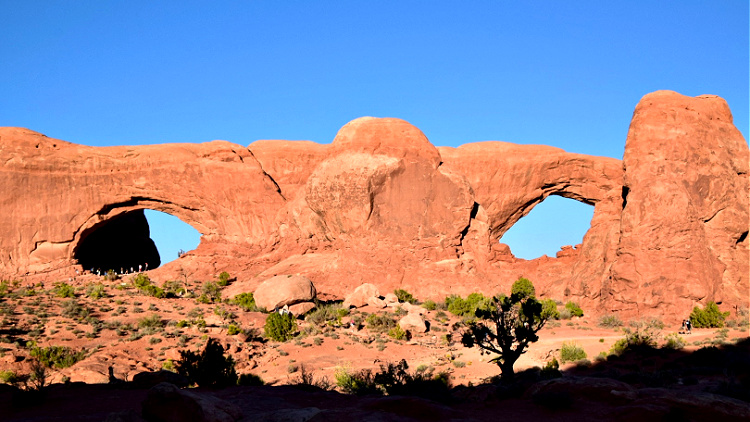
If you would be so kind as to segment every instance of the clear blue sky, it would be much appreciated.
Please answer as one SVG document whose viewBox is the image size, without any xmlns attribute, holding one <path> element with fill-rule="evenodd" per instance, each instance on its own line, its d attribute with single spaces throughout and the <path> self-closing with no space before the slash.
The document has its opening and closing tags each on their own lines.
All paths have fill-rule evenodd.
<svg viewBox="0 0 750 422">
<path fill-rule="evenodd" d="M 452 145 L 487 140 L 554 145 L 572 152 L 621 158 L 630 117 L 639 99 L 648 92 L 667 88 L 687 95 L 718 94 L 727 100 L 746 139 L 748 135 L 748 0 L 664 1 L 338 1 L 211 2 L 179 1 L 0 1 L 3 28 L 0 32 L 0 126 L 21 126 L 67 141 L 97 146 L 175 142 L 201 142 L 220 138 L 245 145 L 259 139 L 306 139 L 328 144 L 343 124 L 362 115 L 403 118 L 420 128 L 435 145 Z M 560 245 L 579 242 L 591 218 L 548 225 L 550 217 L 564 215 L 557 204 L 547 217 L 535 217 L 547 200 L 513 228 L 521 231 L 516 241 L 503 238 L 518 256 L 553 255 Z M 170 261 L 182 245 L 162 253 Z M 161 224 L 170 238 L 171 224 Z M 537 248 L 548 238 L 554 245 Z M 521 228 L 531 218 L 541 219 Z"/>
</svg>

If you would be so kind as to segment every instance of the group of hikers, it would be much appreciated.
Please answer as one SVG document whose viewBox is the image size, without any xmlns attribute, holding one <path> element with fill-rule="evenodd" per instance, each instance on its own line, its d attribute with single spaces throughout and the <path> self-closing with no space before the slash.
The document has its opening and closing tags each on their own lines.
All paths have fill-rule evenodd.
<svg viewBox="0 0 750 422">
<path fill-rule="evenodd" d="M 692 324 L 689 318 L 683 320 L 682 323 L 681 329 L 679 333 L 682 334 L 691 334 L 692 330 Z"/>
<path fill-rule="evenodd" d="M 115 269 L 114 272 L 120 275 L 131 274 L 136 272 L 134 267 L 130 267 L 129 272 L 127 268 L 121 267 L 119 273 Z M 107 273 L 107 271 L 103 271 L 99 268 L 96 269 L 92 267 L 90 270 L 90 273 L 95 274 L 99 276 L 103 275 Z M 144 264 L 139 264 L 137 271 L 139 273 L 143 271 L 148 271 L 149 267 L 148 261 Z M 76 270 L 77 275 L 79 270 Z"/>
</svg>

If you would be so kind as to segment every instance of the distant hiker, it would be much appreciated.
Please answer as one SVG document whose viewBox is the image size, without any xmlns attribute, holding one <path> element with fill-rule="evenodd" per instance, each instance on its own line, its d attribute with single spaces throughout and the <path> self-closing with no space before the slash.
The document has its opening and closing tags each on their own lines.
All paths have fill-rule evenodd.
<svg viewBox="0 0 750 422">
<path fill-rule="evenodd" d="M 139 264 L 138 267 L 138 271 L 139 273 L 142 272 L 142 264 Z"/>
<path fill-rule="evenodd" d="M 686 319 L 686 326 L 687 334 L 691 334 L 692 330 L 692 324 L 689 318 L 687 321 Z"/>
<path fill-rule="evenodd" d="M 148 271 L 148 262 L 146 262 L 145 265 L 145 270 Z"/>
<path fill-rule="evenodd" d="M 687 330 L 687 323 L 683 318 L 681 327 L 679 333 L 680 334 L 684 334 Z"/>
<path fill-rule="evenodd" d="M 130 269 L 130 273 L 133 273 L 134 271 L 134 269 L 131 265 Z"/>
</svg>

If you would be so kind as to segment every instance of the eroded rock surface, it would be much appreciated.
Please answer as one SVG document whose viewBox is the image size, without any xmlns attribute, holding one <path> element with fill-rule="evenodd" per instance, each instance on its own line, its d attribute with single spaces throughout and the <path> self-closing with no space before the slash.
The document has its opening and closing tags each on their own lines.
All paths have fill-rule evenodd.
<svg viewBox="0 0 750 422">
<path fill-rule="evenodd" d="M 558 148 L 485 141 L 453 148 L 433 146 L 419 129 L 400 119 L 363 117 L 344 125 L 329 146 L 305 141 L 258 141 L 246 147 L 223 141 L 194 144 L 94 148 L 56 140 L 25 129 L 0 127 L 0 183 L 3 187 L 0 203 L 0 271 L 4 277 L 67 277 L 79 269 L 86 239 L 94 238 L 111 222 L 147 208 L 174 214 L 203 234 L 200 246 L 169 265 L 151 271 L 152 278 L 175 279 L 178 275 L 207 280 L 226 270 L 237 279 L 226 292 L 254 292 L 261 282 L 275 276 L 300 275 L 309 278 L 328 298 L 343 298 L 364 283 L 372 283 L 384 294 L 403 287 L 422 300 L 480 291 L 490 294 L 507 290 L 520 275 L 533 280 L 539 296 L 578 301 L 586 309 L 621 312 L 625 316 L 652 315 L 686 315 L 693 306 L 714 299 L 725 309 L 746 304 L 748 290 L 748 149 L 723 99 L 707 96 L 693 98 L 663 91 L 645 96 L 636 108 L 625 147 L 624 160 L 568 153 Z M 529 261 L 517 258 L 497 239 L 530 210 L 550 195 L 559 195 L 595 206 L 594 217 L 581 245 L 558 254 Z"/>
</svg>

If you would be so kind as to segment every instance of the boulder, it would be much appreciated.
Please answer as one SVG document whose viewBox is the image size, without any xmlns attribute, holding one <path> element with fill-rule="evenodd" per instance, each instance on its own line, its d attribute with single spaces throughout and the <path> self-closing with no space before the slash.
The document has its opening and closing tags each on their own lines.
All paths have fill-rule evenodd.
<svg viewBox="0 0 750 422">
<path fill-rule="evenodd" d="M 289 312 L 296 316 L 301 316 L 306 314 L 316 308 L 315 303 L 311 302 L 304 302 L 298 303 L 289 307 Z"/>
<path fill-rule="evenodd" d="M 382 299 L 378 297 L 371 297 L 367 299 L 367 305 L 377 308 L 386 308 L 387 306 L 386 302 Z"/>
<path fill-rule="evenodd" d="M 142 412 L 143 418 L 150 422 L 165 421 L 218 422 L 233 422 L 242 418 L 242 412 L 238 406 L 205 393 L 197 393 L 180 389 L 173 384 L 161 383 L 149 389 L 146 399 L 142 402 Z"/>
<path fill-rule="evenodd" d="M 384 300 L 388 306 L 394 305 L 399 303 L 398 298 L 394 293 L 388 293 L 384 296 Z"/>
<path fill-rule="evenodd" d="M 379 297 L 379 291 L 377 286 L 369 283 L 366 283 L 359 286 L 350 294 L 346 297 L 343 303 L 343 308 L 360 307 L 365 306 L 370 298 Z"/>
<path fill-rule="evenodd" d="M 254 297 L 256 305 L 270 311 L 288 305 L 290 306 L 302 302 L 309 302 L 315 299 L 316 295 L 316 289 L 311 280 L 306 277 L 298 275 L 279 275 L 266 280 L 260 284 L 254 293 Z"/>
<path fill-rule="evenodd" d="M 427 326 L 425 320 L 419 314 L 415 313 L 410 313 L 405 316 L 399 320 L 398 324 L 403 330 L 408 331 L 412 333 L 423 333 L 427 331 Z"/>
</svg>

